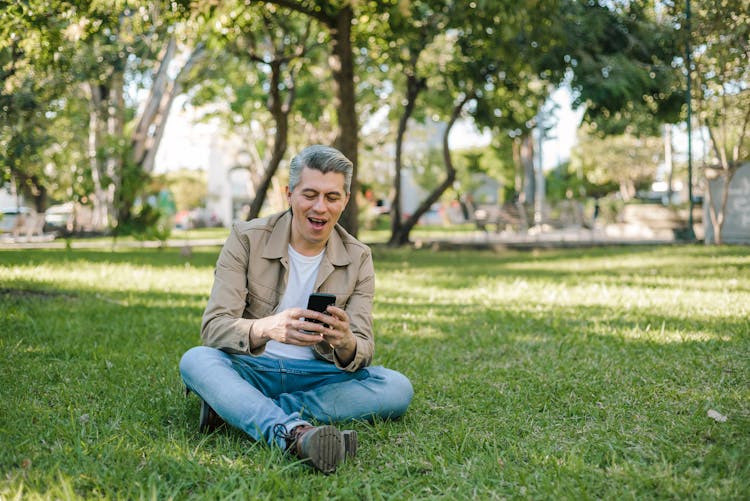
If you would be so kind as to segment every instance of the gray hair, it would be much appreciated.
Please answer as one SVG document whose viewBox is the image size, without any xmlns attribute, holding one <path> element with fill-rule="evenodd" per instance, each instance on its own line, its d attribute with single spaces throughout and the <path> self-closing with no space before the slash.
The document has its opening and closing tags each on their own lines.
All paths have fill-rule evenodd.
<svg viewBox="0 0 750 501">
<path fill-rule="evenodd" d="M 332 147 L 321 145 L 313 145 L 307 147 L 300 152 L 291 160 L 288 187 L 292 192 L 299 182 L 302 170 L 305 167 L 319 171 L 323 173 L 336 172 L 344 174 L 345 180 L 344 185 L 346 193 L 349 195 L 350 191 L 353 169 L 353 163 L 338 150 Z"/>
</svg>

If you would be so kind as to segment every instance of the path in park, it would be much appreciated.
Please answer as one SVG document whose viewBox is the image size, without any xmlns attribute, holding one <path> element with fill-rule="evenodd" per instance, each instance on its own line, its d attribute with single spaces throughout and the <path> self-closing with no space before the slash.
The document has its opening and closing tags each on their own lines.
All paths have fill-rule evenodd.
<svg viewBox="0 0 750 501">
<path fill-rule="evenodd" d="M 625 232 L 602 228 L 596 229 L 574 228 L 537 231 L 533 228 L 528 232 L 503 232 L 497 233 L 480 231 L 461 233 L 450 236 L 412 238 L 414 248 L 431 248 L 435 249 L 468 248 L 501 250 L 505 248 L 512 249 L 592 247 L 611 245 L 631 245 L 672 244 L 678 242 L 672 235 L 642 231 Z M 76 249 L 148 248 L 169 247 L 179 248 L 221 246 L 225 239 L 170 239 L 165 242 L 155 241 L 120 241 L 113 243 L 112 239 L 77 239 L 69 243 L 70 247 Z M 65 239 L 54 239 L 42 237 L 20 238 L 15 240 L 3 236 L 0 240 L 0 249 L 64 249 L 68 245 Z"/>
</svg>

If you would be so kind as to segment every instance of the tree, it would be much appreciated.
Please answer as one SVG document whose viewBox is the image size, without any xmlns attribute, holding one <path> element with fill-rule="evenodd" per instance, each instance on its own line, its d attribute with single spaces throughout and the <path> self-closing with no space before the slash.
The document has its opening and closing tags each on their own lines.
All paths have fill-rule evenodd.
<svg viewBox="0 0 750 501">
<path fill-rule="evenodd" d="M 357 173 L 358 169 L 358 155 L 359 127 L 356 109 L 355 65 L 352 43 L 352 24 L 355 17 L 355 6 L 358 2 L 332 0 L 328 1 L 261 0 L 262 3 L 270 3 L 296 11 L 315 19 L 329 30 L 332 42 L 329 62 L 336 89 L 335 106 L 338 118 L 338 136 L 334 144 L 354 165 L 351 190 L 355 195 L 358 191 Z M 358 210 L 356 196 L 352 196 L 339 222 L 356 237 L 358 230 Z M 247 0 L 248 3 L 261 3 L 253 0 Z"/>
<path fill-rule="evenodd" d="M 49 7 L 46 2 L 32 2 L 15 3 L 5 8 L 0 17 L 0 81 L 4 82 L 0 90 L 0 185 L 7 182 L 13 182 L 21 192 L 33 201 L 37 212 L 45 212 L 50 194 L 60 190 L 61 180 L 50 160 L 53 155 L 61 156 L 60 149 L 55 146 L 55 138 L 52 133 L 62 116 L 66 104 L 60 97 L 71 81 L 68 53 L 61 52 L 60 47 L 66 47 L 66 30 L 65 9 L 68 4 L 63 2 L 48 15 L 40 15 Z"/>
<path fill-rule="evenodd" d="M 629 134 L 603 136 L 595 133 L 592 125 L 582 127 L 579 131 L 578 144 L 572 152 L 569 169 L 592 186 L 606 186 L 614 184 L 619 187 L 619 193 L 624 201 L 630 200 L 636 195 L 636 190 L 645 187 L 653 181 L 662 153 L 662 144 L 660 138 L 651 136 L 637 136 Z"/>
<path fill-rule="evenodd" d="M 162 184 L 168 187 L 173 194 L 175 203 L 175 207 L 177 211 L 186 211 L 200 207 L 204 205 L 207 194 L 207 175 L 205 170 L 190 170 L 182 169 L 164 174 Z"/>
<path fill-rule="evenodd" d="M 721 244 L 730 183 L 735 173 L 750 157 L 750 66 L 750 11 L 747 0 L 708 0 L 698 4 L 694 16 L 682 23 L 693 63 L 688 76 L 694 82 L 692 86 L 697 118 L 708 134 L 711 146 L 710 164 L 706 166 L 706 175 L 714 174 L 722 179 L 723 187 L 717 207 L 711 199 L 710 189 L 705 190 L 716 244 Z M 681 19 L 681 13 L 676 13 L 677 19 Z"/>
<path fill-rule="evenodd" d="M 561 12 L 561 21 L 557 24 L 567 34 L 560 38 L 561 43 L 553 45 L 547 57 L 563 61 L 569 69 L 570 85 L 575 94 L 574 106 L 585 106 L 584 122 L 595 124 L 598 131 L 607 134 L 658 134 L 662 123 L 677 123 L 680 119 L 684 98 L 684 89 L 674 59 L 680 52 L 680 46 L 673 27 L 652 1 L 588 2 L 566 2 Z"/>
<path fill-rule="evenodd" d="M 439 37 L 432 33 L 433 60 L 422 64 L 432 66 L 422 75 L 430 75 L 422 85 L 428 90 L 424 98 L 430 112 L 444 118 L 446 125 L 442 139 L 445 177 L 403 223 L 394 222 L 389 245 L 402 245 L 408 242 L 409 233 L 419 219 L 456 180 L 456 172 L 448 140 L 452 127 L 461 116 L 468 113 L 479 126 L 492 126 L 515 135 L 521 125 L 529 130 L 533 128 L 532 118 L 538 113 L 539 105 L 548 94 L 537 65 L 541 47 L 547 45 L 538 41 L 547 35 L 542 31 L 534 32 L 532 19 L 547 19 L 555 10 L 543 1 L 527 6 L 501 2 L 463 5 L 446 2 L 442 11 L 448 20 L 437 24 L 441 33 Z M 407 85 L 407 97 L 416 96 L 421 90 L 418 77 L 409 77 L 414 71 L 406 65 Z M 414 14 L 416 28 L 426 31 L 432 25 Z M 412 54 L 422 53 L 422 47 L 416 42 Z M 403 59 L 409 63 L 418 59 L 413 57 Z"/>
<path fill-rule="evenodd" d="M 315 106 L 316 97 L 307 91 L 313 79 L 310 69 L 312 58 L 310 51 L 321 45 L 322 37 L 312 25 L 312 20 L 295 12 L 269 5 L 255 9 L 227 4 L 226 9 L 220 9 L 213 15 L 216 19 L 212 56 L 201 72 L 202 80 L 196 80 L 196 91 L 193 97 L 194 105 L 220 101 L 229 103 L 225 110 L 217 112 L 234 128 L 241 124 L 252 130 L 251 123 L 264 124 L 263 130 L 273 137 L 260 137 L 247 146 L 257 168 L 250 169 L 254 187 L 254 196 L 247 216 L 248 220 L 258 217 L 266 199 L 266 195 L 288 148 L 290 124 L 299 90 L 308 101 L 301 108 L 304 113 L 297 113 L 296 124 L 305 120 L 304 112 L 317 118 L 321 118 L 320 106 Z M 260 102 L 268 113 L 269 120 L 261 118 L 259 110 Z M 315 80 L 316 91 L 320 95 L 319 81 Z"/>
<path fill-rule="evenodd" d="M 415 223 L 410 220 L 404 221 L 402 215 L 402 192 L 403 146 L 408 124 L 416 111 L 417 99 L 422 91 L 427 88 L 427 77 L 428 71 L 420 61 L 423 54 L 433 43 L 435 38 L 447 28 L 454 8 L 452 2 L 434 1 L 412 1 L 407 9 L 401 4 L 394 6 L 387 15 L 389 32 L 393 34 L 390 40 L 383 38 L 379 39 L 383 47 L 383 55 L 395 69 L 403 73 L 403 77 L 396 80 L 404 85 L 404 95 L 396 94 L 403 103 L 403 111 L 400 113 L 395 140 L 395 165 L 393 179 L 393 196 L 391 202 L 391 234 L 389 245 L 400 245 L 408 241 L 408 233 Z M 400 110 L 401 106 L 394 106 L 393 109 Z M 424 117 L 424 113 L 420 113 L 420 118 Z"/>
<path fill-rule="evenodd" d="M 195 60 L 189 57 L 177 79 L 167 73 L 178 51 L 175 37 L 181 29 L 173 24 L 188 14 L 181 2 L 108 2 L 73 0 L 56 0 L 52 2 L 29 1 L 17 3 L 3 12 L 2 32 L 10 44 L 0 44 L 1 59 L 8 58 L 6 81 L 3 112 L 5 127 L 2 134 L 10 147 L 5 170 L 31 190 L 41 210 L 50 187 L 73 196 L 81 190 L 80 186 L 62 190 L 59 180 L 69 180 L 90 190 L 99 229 L 120 225 L 129 219 L 132 203 L 150 172 L 172 100 L 180 91 L 179 80 Z M 147 101 L 136 117 L 139 101 L 133 94 L 144 87 L 150 91 Z M 56 124 L 87 124 L 87 131 L 76 130 L 75 136 Z"/>
<path fill-rule="evenodd" d="M 176 22 L 188 14 L 175 2 L 149 3 L 122 5 L 116 8 L 108 5 L 90 4 L 76 13 L 78 31 L 76 35 L 81 49 L 77 53 L 76 62 L 89 108 L 88 156 L 94 187 L 94 217 L 98 228 L 127 226 L 133 216 L 131 212 L 135 200 L 153 168 L 153 163 L 173 100 L 181 92 L 181 80 L 190 70 L 202 53 L 202 44 L 197 44 L 175 75 L 169 74 L 178 53 L 177 34 L 186 26 L 175 26 Z M 128 99 L 126 86 L 149 89 L 139 114 L 135 114 L 138 103 Z"/>
</svg>

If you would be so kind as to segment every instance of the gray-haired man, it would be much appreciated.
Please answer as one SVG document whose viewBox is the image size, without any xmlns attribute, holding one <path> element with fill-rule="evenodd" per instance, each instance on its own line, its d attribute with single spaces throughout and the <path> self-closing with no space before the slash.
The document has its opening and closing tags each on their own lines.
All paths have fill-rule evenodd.
<svg viewBox="0 0 750 501">
<path fill-rule="evenodd" d="M 374 269 L 370 249 L 336 224 L 350 197 L 352 163 L 335 148 L 317 145 L 303 149 L 291 162 L 287 194 L 290 210 L 265 218 L 235 224 L 217 260 L 213 287 L 202 321 L 203 346 L 192 348 L 181 357 L 180 372 L 187 387 L 202 397 L 201 428 L 222 420 L 246 432 L 250 437 L 285 448 L 324 473 L 332 473 L 347 454 L 353 457 L 358 439 L 354 430 L 340 431 L 330 424 L 357 419 L 398 418 L 406 412 L 413 395 L 412 384 L 403 374 L 371 364 L 373 354 L 372 307 L 374 288 Z M 335 294 L 335 303 L 322 313 L 306 309 L 308 297 L 313 291 Z"/>
</svg>

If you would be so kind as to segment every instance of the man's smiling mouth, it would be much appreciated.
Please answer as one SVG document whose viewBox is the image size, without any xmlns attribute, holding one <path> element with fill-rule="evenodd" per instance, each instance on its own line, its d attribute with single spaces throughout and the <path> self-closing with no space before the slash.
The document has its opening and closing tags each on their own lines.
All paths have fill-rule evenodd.
<svg viewBox="0 0 750 501">
<path fill-rule="evenodd" d="M 311 217 L 307 217 L 308 220 L 314 228 L 318 229 L 322 229 L 325 225 L 327 221 L 323 219 Z"/>
</svg>

